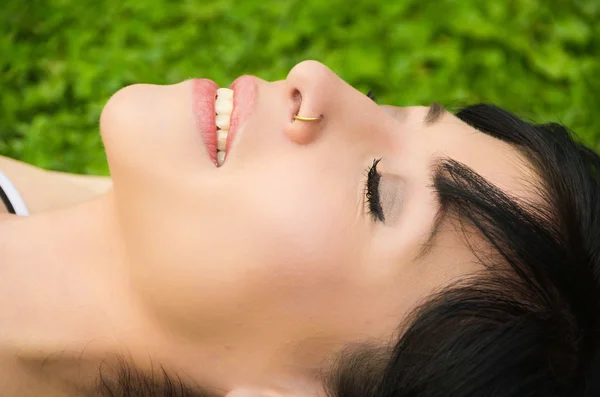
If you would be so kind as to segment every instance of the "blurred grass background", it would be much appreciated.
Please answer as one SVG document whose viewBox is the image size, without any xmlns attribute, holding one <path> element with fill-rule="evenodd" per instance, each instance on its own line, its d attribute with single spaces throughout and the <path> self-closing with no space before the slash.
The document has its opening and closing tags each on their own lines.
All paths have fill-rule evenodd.
<svg viewBox="0 0 600 397">
<path fill-rule="evenodd" d="M 135 83 L 171 84 L 192 77 L 208 77 L 225 87 L 240 74 L 253 74 L 268 80 L 283 79 L 294 64 L 305 59 L 318 59 L 359 90 L 374 90 L 379 102 L 400 105 L 427 105 L 434 100 L 454 108 L 474 102 L 492 102 L 538 122 L 558 121 L 567 125 L 598 151 L 600 144 L 600 0 L 514 0 L 492 1 L 468 0 L 190 0 L 0 0 L 0 153 L 49 169 L 108 175 L 108 169 L 98 131 L 98 120 L 103 105 L 118 88 Z"/>
</svg>

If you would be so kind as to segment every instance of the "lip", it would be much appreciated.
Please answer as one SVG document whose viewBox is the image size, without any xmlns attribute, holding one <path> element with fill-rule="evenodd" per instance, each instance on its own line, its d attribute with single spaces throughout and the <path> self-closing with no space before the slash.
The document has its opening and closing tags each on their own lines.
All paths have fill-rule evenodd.
<svg viewBox="0 0 600 397">
<path fill-rule="evenodd" d="M 193 111 L 197 125 L 205 145 L 208 154 L 213 163 L 218 167 L 217 158 L 217 134 L 215 104 L 216 92 L 219 87 L 215 82 L 209 79 L 193 79 Z M 225 162 L 234 143 L 238 128 L 247 118 L 251 113 L 255 103 L 257 91 L 257 78 L 250 75 L 243 75 L 236 79 L 229 87 L 234 91 L 233 106 L 230 122 L 230 127 L 226 143 L 225 156 Z"/>
<path fill-rule="evenodd" d="M 233 109 L 230 121 L 230 127 L 226 145 L 226 153 L 225 162 L 229 155 L 235 141 L 238 129 L 239 126 L 244 124 L 245 121 L 252 112 L 255 104 L 257 93 L 257 78 L 250 75 L 243 75 L 238 78 L 228 87 L 234 91 Z"/>
<path fill-rule="evenodd" d="M 193 103 L 192 110 L 194 114 L 195 120 L 209 157 L 216 166 L 218 165 L 217 160 L 217 130 L 215 118 L 215 102 L 216 92 L 219 87 L 214 81 L 207 79 L 192 79 Z"/>
</svg>

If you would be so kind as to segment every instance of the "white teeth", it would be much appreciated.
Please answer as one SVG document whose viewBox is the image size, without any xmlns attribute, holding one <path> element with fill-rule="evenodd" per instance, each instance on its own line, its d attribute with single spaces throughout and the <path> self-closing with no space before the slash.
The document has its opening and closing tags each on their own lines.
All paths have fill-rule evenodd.
<svg viewBox="0 0 600 397">
<path fill-rule="evenodd" d="M 220 166 L 224 163 L 225 157 L 225 152 L 223 151 L 218 151 L 217 154 L 217 160 L 218 166 Z"/>
<path fill-rule="evenodd" d="M 226 143 L 228 135 L 228 130 L 217 130 L 217 136 L 218 150 L 224 152 L 226 148 Z"/>
<path fill-rule="evenodd" d="M 226 88 L 220 88 L 218 89 L 217 90 L 217 96 L 222 98 L 233 99 L 233 95 L 234 91 L 230 89 Z"/>
<path fill-rule="evenodd" d="M 216 117 L 216 126 L 221 129 L 224 130 L 228 130 L 230 126 L 230 120 L 231 116 L 228 114 L 217 114 Z"/>
<path fill-rule="evenodd" d="M 233 101 L 234 91 L 226 88 L 219 88 L 216 93 L 215 106 L 215 121 L 217 128 L 217 161 L 219 167 L 224 163 L 226 145 L 230 124 L 231 115 L 233 108 Z"/>
<path fill-rule="evenodd" d="M 226 115 L 224 114 L 229 115 L 232 113 L 233 107 L 233 98 L 229 98 L 218 96 L 215 101 L 215 110 L 217 114 Z"/>
</svg>

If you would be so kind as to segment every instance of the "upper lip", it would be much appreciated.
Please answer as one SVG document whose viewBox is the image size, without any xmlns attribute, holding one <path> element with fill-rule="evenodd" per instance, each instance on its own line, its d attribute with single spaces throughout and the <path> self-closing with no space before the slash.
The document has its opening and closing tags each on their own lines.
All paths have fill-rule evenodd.
<svg viewBox="0 0 600 397">
<path fill-rule="evenodd" d="M 226 145 L 226 157 L 229 156 L 239 126 L 243 124 L 251 113 L 254 103 L 257 91 L 257 86 L 256 77 L 248 75 L 244 75 L 239 77 L 228 87 L 234 91 L 233 106 L 230 123 L 230 127 Z"/>
</svg>

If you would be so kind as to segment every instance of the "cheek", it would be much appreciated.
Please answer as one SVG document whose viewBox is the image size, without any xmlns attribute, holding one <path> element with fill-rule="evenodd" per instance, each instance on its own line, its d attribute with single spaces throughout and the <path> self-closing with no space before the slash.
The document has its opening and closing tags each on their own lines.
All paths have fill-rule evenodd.
<svg viewBox="0 0 600 397">
<path fill-rule="evenodd" d="M 356 210 L 349 201 L 347 196 L 343 199 L 337 191 L 321 194 L 317 197 L 309 191 L 297 185 L 284 190 L 268 205 L 263 205 L 262 216 L 256 219 L 254 233 L 257 237 L 254 241 L 252 252 L 253 261 L 260 267 L 262 279 L 260 283 L 268 290 L 298 298 L 302 297 L 306 302 L 345 287 L 358 273 L 363 243 L 359 229 L 353 222 L 356 216 Z"/>
<path fill-rule="evenodd" d="M 356 337 L 355 333 L 366 333 L 370 335 L 384 335 L 397 325 L 396 304 L 387 301 L 398 292 L 390 287 L 392 278 L 379 278 L 377 267 L 389 267 L 389 264 L 367 260 L 371 246 L 371 229 L 362 224 L 355 200 L 355 196 L 341 190 L 315 196 L 296 185 L 280 190 L 276 200 L 271 200 L 269 205 L 263 205 L 262 216 L 256 219 L 251 260 L 256 266 L 255 270 L 246 280 L 248 285 L 252 285 L 252 290 L 247 290 L 247 301 L 253 300 L 248 309 L 261 316 L 268 312 L 267 319 L 277 318 L 280 326 L 292 327 L 291 332 L 303 332 L 308 335 Z"/>
<path fill-rule="evenodd" d="M 262 220 L 261 228 L 264 232 L 257 250 L 256 254 L 263 257 L 265 263 L 270 263 L 275 271 L 280 274 L 300 275 L 305 274 L 313 275 L 327 272 L 329 267 L 324 264 L 333 264 L 342 256 L 343 252 L 340 248 L 342 244 L 341 221 L 342 214 L 327 210 L 319 205 L 303 205 L 286 208 L 277 206 L 271 207 L 272 211 Z"/>
</svg>

